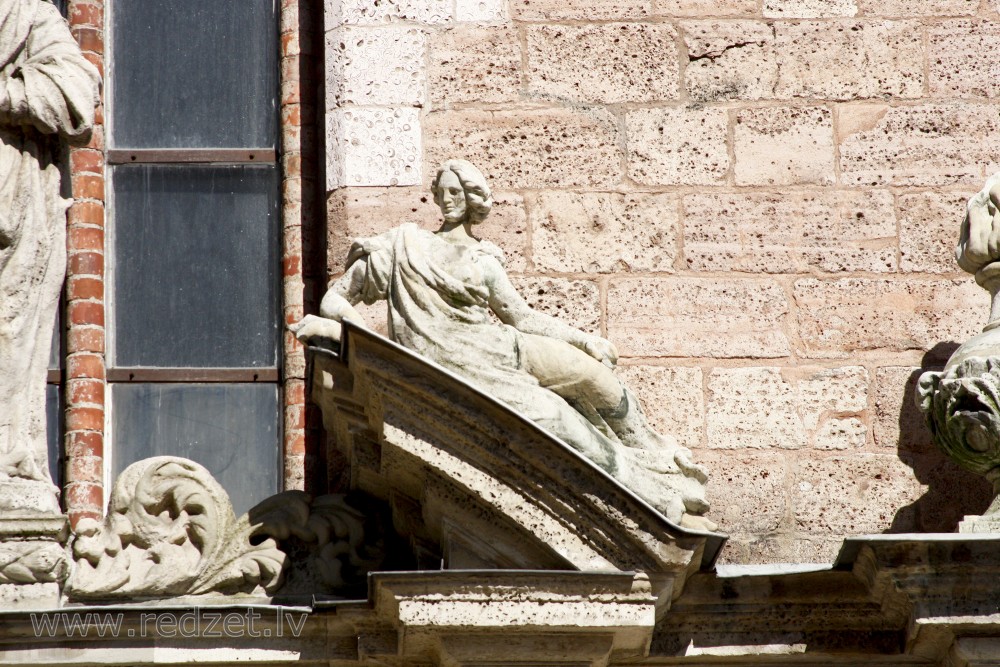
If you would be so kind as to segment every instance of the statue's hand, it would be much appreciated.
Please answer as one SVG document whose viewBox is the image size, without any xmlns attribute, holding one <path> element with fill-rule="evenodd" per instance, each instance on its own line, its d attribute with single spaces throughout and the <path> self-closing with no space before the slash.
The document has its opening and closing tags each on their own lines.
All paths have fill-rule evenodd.
<svg viewBox="0 0 1000 667">
<path fill-rule="evenodd" d="M 320 315 L 325 318 L 339 322 L 349 320 L 353 323 L 365 328 L 369 328 L 366 321 L 356 310 L 347 299 L 333 291 L 329 291 L 324 297 L 320 306 Z"/>
<path fill-rule="evenodd" d="M 615 346 L 608 340 L 595 336 L 590 336 L 584 343 L 582 350 L 605 365 L 612 368 L 616 365 L 618 358 L 618 352 Z"/>
<path fill-rule="evenodd" d="M 303 345 L 318 345 L 324 347 L 323 342 L 332 342 L 337 343 L 341 340 L 342 328 L 340 322 L 309 314 L 297 323 L 288 325 L 288 330 L 292 332 Z"/>
</svg>

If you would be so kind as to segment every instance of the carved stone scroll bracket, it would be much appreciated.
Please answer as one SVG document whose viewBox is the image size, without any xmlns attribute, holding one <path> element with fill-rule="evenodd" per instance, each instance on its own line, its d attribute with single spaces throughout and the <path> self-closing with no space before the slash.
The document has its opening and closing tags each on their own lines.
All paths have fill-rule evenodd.
<svg viewBox="0 0 1000 667">
<path fill-rule="evenodd" d="M 303 545 L 311 592 L 334 592 L 352 577 L 364 577 L 371 566 L 381 562 L 378 549 L 368 549 L 365 543 L 365 516 L 339 496 L 325 496 L 314 500 L 304 493 L 292 491 L 270 497 L 237 520 L 227 494 L 206 469 L 191 460 L 175 457 L 154 457 L 129 466 L 116 482 L 105 521 L 84 520 L 79 523 L 71 548 L 75 566 L 66 589 L 71 599 L 88 600 L 173 597 L 212 594 L 274 595 L 282 587 L 291 559 L 285 543 L 294 538 Z"/>
</svg>

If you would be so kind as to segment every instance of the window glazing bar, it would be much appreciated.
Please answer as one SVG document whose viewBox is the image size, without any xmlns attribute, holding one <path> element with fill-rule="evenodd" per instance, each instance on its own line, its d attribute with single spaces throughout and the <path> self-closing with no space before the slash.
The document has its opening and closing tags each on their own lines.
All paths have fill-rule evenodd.
<svg viewBox="0 0 1000 667">
<path fill-rule="evenodd" d="M 155 163 L 273 163 L 276 159 L 276 151 L 272 148 L 246 148 L 242 149 L 111 149 L 107 151 L 107 160 L 108 164 Z"/>
<path fill-rule="evenodd" d="M 279 376 L 277 368 L 127 368 L 112 368 L 107 370 L 107 381 L 112 382 L 179 383 L 210 382 L 233 383 L 258 382 L 278 382 Z"/>
</svg>

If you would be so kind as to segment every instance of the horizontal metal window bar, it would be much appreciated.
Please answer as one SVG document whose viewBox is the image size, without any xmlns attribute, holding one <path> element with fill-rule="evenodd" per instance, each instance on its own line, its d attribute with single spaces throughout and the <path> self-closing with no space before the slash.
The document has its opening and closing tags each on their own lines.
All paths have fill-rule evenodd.
<svg viewBox="0 0 1000 667">
<path fill-rule="evenodd" d="M 242 149 L 109 149 L 106 157 L 108 164 L 156 163 L 274 163 L 276 159 L 276 151 L 272 148 L 246 148 Z"/>
<path fill-rule="evenodd" d="M 210 383 L 214 382 L 227 383 L 275 382 L 279 380 L 278 368 L 112 368 L 107 371 L 107 382 L 191 383 Z"/>
</svg>

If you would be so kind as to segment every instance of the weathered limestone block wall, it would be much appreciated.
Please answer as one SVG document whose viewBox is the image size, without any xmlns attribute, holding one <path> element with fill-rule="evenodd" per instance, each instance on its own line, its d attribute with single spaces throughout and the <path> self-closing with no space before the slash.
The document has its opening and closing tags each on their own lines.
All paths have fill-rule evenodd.
<svg viewBox="0 0 1000 667">
<path fill-rule="evenodd" d="M 480 234 L 507 249 L 509 270 L 531 304 L 614 341 L 622 354 L 621 373 L 637 388 L 658 427 L 678 435 L 712 470 L 713 515 L 733 537 L 723 559 L 738 562 L 829 561 L 845 534 L 952 530 L 962 514 L 981 512 L 989 501 L 985 483 L 954 468 L 933 446 L 911 399 L 919 369 L 940 366 L 954 348 L 986 324 L 988 297 L 951 260 L 965 199 L 998 167 L 1000 78 L 993 63 L 1000 40 L 1000 3 L 996 0 L 533 0 L 327 0 L 327 175 L 330 272 L 340 273 L 350 238 L 380 232 L 408 219 L 433 228 L 438 216 L 427 190 L 436 165 L 448 157 L 466 157 L 481 166 L 497 192 L 497 207 Z"/>
</svg>

